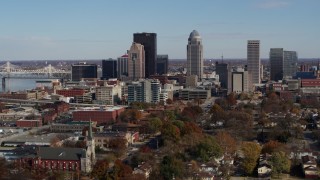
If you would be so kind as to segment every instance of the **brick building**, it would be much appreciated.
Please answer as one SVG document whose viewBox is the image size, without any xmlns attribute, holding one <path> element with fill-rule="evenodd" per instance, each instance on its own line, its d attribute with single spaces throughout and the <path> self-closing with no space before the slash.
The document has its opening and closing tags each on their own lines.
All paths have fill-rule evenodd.
<svg viewBox="0 0 320 180">
<path fill-rule="evenodd" d="M 51 108 L 55 110 L 55 112 L 59 115 L 63 113 L 65 113 L 69 111 L 70 106 L 69 104 L 62 101 L 57 101 L 52 104 L 48 103 L 49 104 L 41 105 L 43 106 L 40 108 L 45 109 Z"/>
<path fill-rule="evenodd" d="M 71 97 L 80 96 L 84 95 L 86 91 L 83 89 L 64 89 L 60 90 L 56 90 L 56 94 L 61 95 L 65 97 Z"/>
<path fill-rule="evenodd" d="M 42 120 L 38 119 L 40 120 L 33 120 L 19 119 L 21 120 L 17 120 L 16 123 L 17 127 L 23 127 L 21 128 L 28 127 L 41 127 L 42 125 Z"/>
<path fill-rule="evenodd" d="M 113 107 L 111 108 L 104 109 L 102 108 L 84 108 L 79 110 L 73 111 L 73 121 L 87 121 L 91 120 L 92 121 L 96 121 L 98 125 L 103 124 L 109 124 L 114 123 L 117 119 L 119 117 L 120 113 L 124 111 L 124 108 L 122 107 Z"/>
</svg>

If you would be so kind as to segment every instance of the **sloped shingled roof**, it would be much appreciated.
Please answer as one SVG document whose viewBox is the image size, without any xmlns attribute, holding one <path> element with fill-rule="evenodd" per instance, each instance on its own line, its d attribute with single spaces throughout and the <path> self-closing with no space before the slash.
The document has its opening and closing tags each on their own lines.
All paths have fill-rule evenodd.
<svg viewBox="0 0 320 180">
<path fill-rule="evenodd" d="M 55 160 L 80 160 L 83 156 L 84 158 L 86 153 L 85 149 L 79 148 L 62 148 L 44 147 L 40 147 L 38 152 L 37 155 L 42 158 L 40 159 Z"/>
</svg>

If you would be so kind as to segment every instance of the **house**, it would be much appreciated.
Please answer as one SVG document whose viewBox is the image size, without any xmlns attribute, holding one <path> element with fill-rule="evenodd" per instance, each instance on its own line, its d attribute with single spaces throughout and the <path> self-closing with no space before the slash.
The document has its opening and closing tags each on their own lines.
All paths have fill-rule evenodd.
<svg viewBox="0 0 320 180">
<path fill-rule="evenodd" d="M 271 157 L 271 155 L 266 153 L 267 154 L 261 154 L 259 159 L 258 172 L 258 177 L 262 178 L 265 177 L 269 177 L 271 174 L 272 170 L 272 166 L 271 166 L 269 161 Z"/>
<path fill-rule="evenodd" d="M 310 179 L 318 179 L 319 177 L 317 168 L 317 164 L 315 158 L 311 156 L 307 155 L 301 157 L 302 161 L 302 166 L 301 166 L 303 171 L 305 175 L 305 178 Z"/>
<path fill-rule="evenodd" d="M 152 170 L 152 166 L 150 164 L 142 162 L 142 163 L 140 166 L 139 164 L 137 168 L 134 168 L 133 174 L 140 174 L 144 175 L 146 179 L 148 179 Z"/>
<path fill-rule="evenodd" d="M 20 166 L 28 166 L 32 169 L 37 169 L 46 168 L 50 170 L 73 171 L 80 171 L 84 173 L 90 173 L 95 162 L 95 143 L 92 134 L 92 126 L 90 122 L 88 135 L 86 138 L 86 148 L 72 148 L 50 147 L 37 147 L 35 146 L 27 150 L 22 147 L 16 151 L 15 160 Z"/>
</svg>

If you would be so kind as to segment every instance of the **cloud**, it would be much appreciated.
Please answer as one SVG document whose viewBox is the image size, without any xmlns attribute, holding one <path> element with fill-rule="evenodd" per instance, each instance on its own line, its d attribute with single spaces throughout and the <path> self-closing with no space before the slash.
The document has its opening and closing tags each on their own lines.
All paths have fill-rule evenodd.
<svg viewBox="0 0 320 180">
<path fill-rule="evenodd" d="M 282 8 L 286 7 L 290 5 L 290 3 L 286 1 L 276 0 L 266 0 L 260 3 L 256 4 L 256 7 L 264 9 L 271 9 Z"/>
</svg>

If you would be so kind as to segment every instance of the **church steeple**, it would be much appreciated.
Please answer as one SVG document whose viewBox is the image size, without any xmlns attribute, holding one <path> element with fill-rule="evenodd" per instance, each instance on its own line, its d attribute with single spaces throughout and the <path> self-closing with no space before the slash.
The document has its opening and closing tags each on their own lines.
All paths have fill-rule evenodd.
<svg viewBox="0 0 320 180">
<path fill-rule="evenodd" d="M 92 130 L 92 122 L 90 118 L 89 124 L 88 137 L 87 136 L 88 140 L 92 140 L 93 139 Z"/>
</svg>

